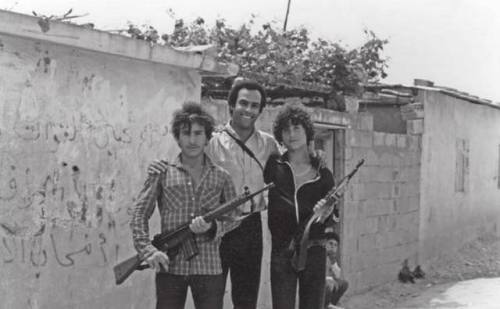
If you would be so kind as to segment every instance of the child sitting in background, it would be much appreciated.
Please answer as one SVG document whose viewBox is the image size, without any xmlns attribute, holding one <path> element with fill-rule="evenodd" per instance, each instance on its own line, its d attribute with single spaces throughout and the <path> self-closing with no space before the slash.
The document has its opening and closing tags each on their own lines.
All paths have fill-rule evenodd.
<svg viewBox="0 0 500 309">
<path fill-rule="evenodd" d="M 337 262 L 337 255 L 338 249 L 339 237 L 334 231 L 333 233 L 333 228 L 327 228 L 325 231 L 325 235 L 327 238 L 326 248 L 327 252 L 326 284 L 325 291 L 325 309 L 335 309 L 340 307 L 336 306 L 339 300 L 346 291 L 348 287 L 348 282 L 344 279 L 342 275 L 341 270 Z"/>
</svg>

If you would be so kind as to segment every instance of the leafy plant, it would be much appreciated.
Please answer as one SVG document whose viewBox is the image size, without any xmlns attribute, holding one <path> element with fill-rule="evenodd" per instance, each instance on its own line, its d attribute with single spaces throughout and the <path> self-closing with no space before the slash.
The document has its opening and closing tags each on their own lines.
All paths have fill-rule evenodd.
<svg viewBox="0 0 500 309">
<path fill-rule="evenodd" d="M 199 17 L 190 23 L 186 23 L 183 19 L 176 19 L 173 33 L 160 35 L 153 27 L 144 25 L 141 29 L 129 23 L 128 34 L 135 38 L 176 47 L 211 44 L 217 46 L 217 57 L 219 61 L 231 62 L 240 65 L 240 75 L 257 79 L 268 86 L 275 86 L 283 84 L 291 86 L 297 86 L 306 84 L 327 87 L 330 91 L 348 94 L 360 94 L 362 83 L 375 82 L 386 77 L 387 59 L 382 56 L 383 49 L 389 40 L 378 38 L 373 31 L 365 30 L 366 40 L 362 46 L 350 50 L 340 44 L 320 38 L 312 40 L 309 31 L 303 27 L 284 31 L 274 22 L 266 23 L 260 27 L 256 27 L 253 15 L 249 21 L 237 27 L 228 26 L 224 19 L 218 19 L 212 27 L 208 26 L 203 18 Z"/>
</svg>

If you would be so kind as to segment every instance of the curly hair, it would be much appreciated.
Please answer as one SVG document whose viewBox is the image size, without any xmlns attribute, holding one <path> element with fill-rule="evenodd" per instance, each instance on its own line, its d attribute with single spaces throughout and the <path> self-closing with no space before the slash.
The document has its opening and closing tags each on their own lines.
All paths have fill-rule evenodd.
<svg viewBox="0 0 500 309">
<path fill-rule="evenodd" d="M 260 108 L 258 112 L 262 112 L 266 104 L 266 100 L 267 96 L 265 90 L 260 84 L 255 81 L 248 79 L 240 78 L 236 78 L 229 92 L 227 101 L 231 111 L 233 110 L 236 104 L 239 92 L 242 89 L 253 90 L 258 90 L 261 96 Z"/>
<path fill-rule="evenodd" d="M 305 109 L 298 105 L 294 104 L 292 105 L 287 105 L 279 112 L 274 121 L 273 126 L 273 133 L 276 140 L 281 144 L 283 141 L 282 133 L 290 124 L 297 125 L 297 124 L 302 125 L 305 131 L 307 144 L 309 145 L 314 138 L 315 131 L 313 123 L 309 114 Z"/>
<path fill-rule="evenodd" d="M 179 138 L 181 129 L 185 126 L 190 130 L 193 123 L 199 124 L 204 127 L 207 139 L 208 141 L 211 137 L 214 129 L 215 121 L 213 117 L 198 103 L 192 102 L 187 102 L 182 105 L 181 109 L 175 111 L 174 114 L 171 125 L 171 129 L 176 140 L 180 139 Z"/>
</svg>

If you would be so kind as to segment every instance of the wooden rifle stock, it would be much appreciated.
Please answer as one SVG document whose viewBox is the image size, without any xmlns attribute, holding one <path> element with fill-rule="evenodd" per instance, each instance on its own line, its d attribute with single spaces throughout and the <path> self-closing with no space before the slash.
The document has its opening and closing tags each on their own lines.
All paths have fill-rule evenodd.
<svg viewBox="0 0 500 309">
<path fill-rule="evenodd" d="M 340 199 L 344 193 L 350 180 L 358 170 L 360 166 L 364 164 L 364 159 L 359 161 L 354 169 L 340 181 L 339 185 L 334 187 L 326 194 L 324 198 L 326 201 L 324 205 L 317 211 L 312 214 L 296 235 L 292 240 L 289 247 L 289 250 L 293 250 L 293 254 L 291 263 L 293 268 L 297 271 L 302 271 L 305 267 L 307 256 L 307 252 L 309 244 L 309 237 L 310 229 L 313 223 L 319 222 L 323 223 L 327 217 L 331 215 L 335 209 L 335 205 Z"/>
<path fill-rule="evenodd" d="M 193 237 L 194 235 L 189 228 L 190 222 L 187 222 L 172 231 L 167 231 L 154 236 L 152 243 L 158 250 L 167 251 L 167 255 L 173 258 L 177 253 L 182 244 L 186 244 L 185 248 L 186 258 L 189 259 L 195 256 L 197 253 L 196 243 Z M 203 218 L 206 222 L 210 222 L 237 208 L 237 207 L 250 200 L 257 195 L 273 187 L 274 183 L 271 183 L 252 193 L 248 193 L 237 197 L 206 213 Z M 113 269 L 115 277 L 115 281 L 117 285 L 122 283 L 135 271 L 149 268 L 149 265 L 143 264 L 144 260 L 137 254 L 115 265 Z"/>
</svg>

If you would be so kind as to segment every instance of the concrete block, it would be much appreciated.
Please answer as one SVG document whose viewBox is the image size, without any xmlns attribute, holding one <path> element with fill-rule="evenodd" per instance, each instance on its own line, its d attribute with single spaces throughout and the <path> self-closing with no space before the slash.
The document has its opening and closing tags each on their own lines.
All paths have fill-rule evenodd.
<svg viewBox="0 0 500 309">
<path fill-rule="evenodd" d="M 358 204 L 362 203 L 362 201 L 352 201 L 348 200 L 350 201 L 344 201 L 343 209 L 344 211 L 344 219 L 354 219 L 359 217 Z"/>
<path fill-rule="evenodd" d="M 411 135 L 420 135 L 424 133 L 424 126 L 423 119 L 416 119 L 414 120 L 408 120 L 407 123 L 407 133 Z"/>
<path fill-rule="evenodd" d="M 392 211 L 393 213 L 397 213 L 399 212 L 400 204 L 400 199 L 393 199 L 392 202 Z"/>
<path fill-rule="evenodd" d="M 344 231 L 343 235 L 344 239 L 343 240 L 344 245 L 347 245 L 347 243 L 351 243 L 349 244 L 355 243 L 359 233 L 359 221 L 354 219 L 343 220 L 343 225 Z"/>
<path fill-rule="evenodd" d="M 389 215 L 384 215 L 378 216 L 378 226 L 377 230 L 380 232 L 388 232 L 394 230 L 396 227 L 396 216 L 387 214 Z M 391 204 L 387 203 L 386 205 L 392 206 Z"/>
<path fill-rule="evenodd" d="M 391 178 L 392 181 L 399 181 L 400 179 L 400 174 L 401 174 L 399 169 L 392 169 Z"/>
<path fill-rule="evenodd" d="M 365 164 L 367 165 L 371 165 L 375 166 L 380 165 L 380 161 L 379 163 L 380 158 L 380 154 L 372 148 L 370 150 L 369 148 L 366 154 L 366 160 Z"/>
<path fill-rule="evenodd" d="M 391 198 L 398 198 L 400 195 L 400 185 L 399 183 L 395 183 L 392 185 Z"/>
<path fill-rule="evenodd" d="M 405 197 L 400 199 L 398 212 L 401 213 L 411 213 L 419 210 L 420 207 L 419 202 L 420 200 L 418 196 L 413 196 L 411 197 Z"/>
<path fill-rule="evenodd" d="M 362 222 L 362 235 L 369 234 L 375 234 L 377 231 L 378 227 L 379 217 L 371 217 L 364 219 Z"/>
<path fill-rule="evenodd" d="M 346 158 L 346 161 L 351 164 L 353 168 L 362 158 L 366 161 L 361 169 L 364 169 L 367 165 L 371 165 L 375 162 L 370 162 L 368 157 L 368 153 L 371 149 L 364 147 L 350 147 L 351 149 L 351 154 L 349 159 Z"/>
<path fill-rule="evenodd" d="M 369 269 L 372 269 L 376 267 L 379 263 L 379 258 L 380 254 L 378 249 L 374 249 L 374 250 L 369 251 L 364 254 L 361 254 L 355 257 L 355 263 L 354 261 L 357 270 L 365 271 L 369 271 Z"/>
<path fill-rule="evenodd" d="M 392 187 L 390 183 L 376 182 L 372 182 L 374 183 L 369 183 L 364 186 L 363 190 L 360 194 L 362 200 L 375 199 L 384 199 L 389 198 L 391 197 L 391 193 Z"/>
<path fill-rule="evenodd" d="M 412 231 L 404 231 L 399 233 L 399 243 L 403 245 L 407 245 L 414 244 L 418 242 L 418 229 L 416 233 L 414 228 L 413 227 Z"/>
<path fill-rule="evenodd" d="M 375 216 L 386 215 L 392 213 L 392 206 L 391 200 L 387 199 L 370 199 L 364 201 L 364 210 L 363 214 L 366 216 Z"/>
<path fill-rule="evenodd" d="M 373 143 L 373 135 L 371 131 L 370 131 L 349 130 L 348 133 L 348 142 L 350 146 L 357 147 L 365 147 L 369 148 L 372 147 Z"/>
<path fill-rule="evenodd" d="M 421 149 L 421 141 L 422 137 L 419 135 L 413 135 L 407 137 L 408 141 L 408 146 L 409 150 L 414 152 L 422 150 Z"/>
<path fill-rule="evenodd" d="M 400 167 L 400 166 L 404 159 L 404 156 L 399 156 L 401 155 L 397 152 L 393 151 L 389 151 L 382 153 L 379 160 L 379 164 L 386 167 Z"/>
<path fill-rule="evenodd" d="M 398 270 L 397 264 L 379 264 L 373 267 L 362 270 L 361 280 L 356 288 L 359 292 L 368 290 L 394 280 L 394 274 L 397 274 Z"/>
<path fill-rule="evenodd" d="M 416 166 L 403 166 L 400 170 L 400 176 L 399 180 L 405 182 L 419 182 L 420 180 L 420 169 Z"/>
<path fill-rule="evenodd" d="M 419 152 L 407 152 L 404 156 L 402 162 L 403 165 L 409 167 L 416 167 L 420 165 L 421 161 L 421 153 Z"/>
<path fill-rule="evenodd" d="M 344 159 L 347 160 L 351 160 L 353 157 L 353 148 L 349 145 L 345 145 L 344 148 Z"/>
<path fill-rule="evenodd" d="M 405 135 L 397 134 L 396 137 L 396 143 L 398 148 L 406 148 L 407 146 L 407 136 Z"/>
<path fill-rule="evenodd" d="M 388 133 L 386 133 L 385 136 L 385 145 L 389 147 L 393 147 L 396 146 L 396 134 Z"/>
<path fill-rule="evenodd" d="M 416 243 L 411 243 L 409 244 L 403 244 L 388 248 L 381 249 L 379 255 L 379 260 L 381 264 L 397 263 L 401 264 L 404 259 L 413 259 L 416 253 L 417 247 Z"/>
<path fill-rule="evenodd" d="M 371 252 L 376 250 L 377 248 L 377 239 L 379 235 L 377 234 L 365 234 L 359 236 L 359 251 L 360 253 L 365 252 Z"/>
<path fill-rule="evenodd" d="M 385 137 L 386 133 L 380 132 L 373 132 L 373 142 L 374 146 L 384 146 L 385 144 Z"/>
<path fill-rule="evenodd" d="M 372 131 L 373 129 L 373 117 L 371 113 L 364 112 L 359 114 L 360 118 L 359 127 L 360 130 Z"/>
<path fill-rule="evenodd" d="M 366 198 L 365 197 L 364 191 L 366 186 L 362 183 L 350 183 L 349 188 L 349 189 L 345 195 L 344 193 L 344 199 L 357 202 Z"/>
<path fill-rule="evenodd" d="M 414 211 L 414 212 L 398 214 L 396 218 L 397 222 L 396 225 L 396 229 L 400 231 L 407 231 L 414 230 L 414 227 L 418 226 L 419 218 L 419 213 L 418 211 Z"/>
<path fill-rule="evenodd" d="M 420 194 L 420 183 L 418 182 L 404 182 L 406 183 L 401 183 L 400 190 L 401 191 L 399 196 L 404 197 L 418 197 Z"/>
<path fill-rule="evenodd" d="M 401 242 L 400 231 L 391 231 L 389 232 L 381 232 L 377 234 L 376 233 L 375 241 L 377 245 L 377 248 L 381 249 L 386 248 L 393 247 L 399 245 Z"/>
</svg>

